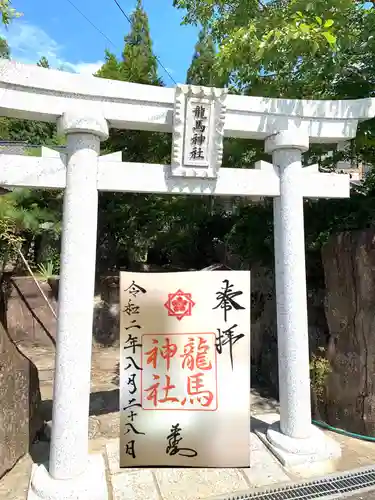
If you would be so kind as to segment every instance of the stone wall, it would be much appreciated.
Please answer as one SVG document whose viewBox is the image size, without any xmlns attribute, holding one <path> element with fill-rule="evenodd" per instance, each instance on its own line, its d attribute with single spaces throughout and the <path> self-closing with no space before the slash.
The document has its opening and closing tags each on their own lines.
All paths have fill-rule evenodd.
<svg viewBox="0 0 375 500">
<path fill-rule="evenodd" d="M 11 340 L 4 327 L 0 324 L 0 444 L 0 478 L 9 470 L 10 470 L 21 457 L 28 452 L 31 444 L 43 425 L 40 411 L 41 397 L 39 386 L 38 372 L 36 366 L 27 358 L 22 353 Z"/>
<path fill-rule="evenodd" d="M 33 280 L 28 277 L 10 277 L 9 296 L 7 302 L 7 313 L 6 317 L 9 335 L 15 343 L 32 343 L 36 345 L 50 345 L 54 342 L 56 333 L 56 321 Z M 38 281 L 40 286 L 48 298 L 53 308 L 56 310 L 56 301 L 48 284 L 42 281 Z"/>
<path fill-rule="evenodd" d="M 21 342 L 27 344 L 31 343 L 35 345 L 50 346 L 55 343 L 57 322 L 51 311 L 42 296 L 35 283 L 31 277 L 13 277 L 11 280 L 10 293 L 7 303 L 7 322 L 9 335 L 17 343 Z M 117 343 L 119 339 L 119 303 L 118 276 L 100 278 L 97 283 L 94 304 L 94 313 L 93 336 L 94 342 L 103 345 L 112 345 Z M 57 287 L 54 282 L 48 283 L 41 280 L 37 281 L 47 297 L 53 309 L 57 311 Z"/>
</svg>

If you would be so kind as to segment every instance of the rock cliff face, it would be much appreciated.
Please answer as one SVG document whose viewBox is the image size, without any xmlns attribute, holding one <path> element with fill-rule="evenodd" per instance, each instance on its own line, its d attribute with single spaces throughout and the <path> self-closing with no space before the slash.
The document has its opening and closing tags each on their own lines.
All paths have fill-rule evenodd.
<svg viewBox="0 0 375 500">
<path fill-rule="evenodd" d="M 331 364 L 332 372 L 327 379 L 325 405 L 326 417 L 329 423 L 349 431 L 374 436 L 375 432 L 375 228 L 364 231 L 342 233 L 331 237 L 323 249 L 322 254 L 326 285 L 326 305 L 325 309 L 330 335 L 330 339 L 327 354 Z"/>
<path fill-rule="evenodd" d="M 323 356 L 328 359 L 332 370 L 326 379 L 318 404 L 313 405 L 316 418 L 320 418 L 330 424 L 352 432 L 371 436 L 375 436 L 375 228 L 364 231 L 350 232 L 332 236 L 322 250 L 322 262 L 324 270 L 325 289 L 308 291 L 308 309 L 310 353 L 322 355 L 318 349 L 322 347 L 325 351 Z M 277 394 L 278 384 L 277 361 L 277 332 L 273 270 L 252 266 L 252 342 L 251 346 L 253 379 L 263 380 L 271 391 Z M 314 397 L 313 403 L 318 403 Z"/>
<path fill-rule="evenodd" d="M 277 397 L 278 385 L 277 333 L 276 314 L 276 304 L 274 282 L 274 275 L 272 270 L 260 266 L 254 265 L 251 270 L 251 293 L 252 297 L 251 310 L 251 352 L 252 382 L 257 382 L 264 383 L 275 397 Z"/>
<path fill-rule="evenodd" d="M 0 324 L 0 478 L 25 454 L 29 451 L 29 446 L 43 425 L 39 410 L 41 399 L 37 369 L 33 363 L 21 353 Z"/>
</svg>

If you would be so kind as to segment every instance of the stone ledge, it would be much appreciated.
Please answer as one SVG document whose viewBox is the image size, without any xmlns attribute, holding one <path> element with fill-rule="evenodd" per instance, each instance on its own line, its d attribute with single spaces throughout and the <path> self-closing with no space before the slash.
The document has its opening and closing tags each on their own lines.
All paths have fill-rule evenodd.
<svg viewBox="0 0 375 500">
<path fill-rule="evenodd" d="M 255 430 L 256 434 L 263 443 L 285 467 L 292 467 L 311 464 L 324 464 L 324 470 L 328 469 L 326 464 L 341 457 L 341 445 L 332 439 L 319 429 L 313 426 L 313 433 L 311 438 L 307 439 L 295 439 L 289 438 L 280 432 L 278 419 L 274 419 L 271 423 L 269 427 L 262 427 Z"/>
</svg>

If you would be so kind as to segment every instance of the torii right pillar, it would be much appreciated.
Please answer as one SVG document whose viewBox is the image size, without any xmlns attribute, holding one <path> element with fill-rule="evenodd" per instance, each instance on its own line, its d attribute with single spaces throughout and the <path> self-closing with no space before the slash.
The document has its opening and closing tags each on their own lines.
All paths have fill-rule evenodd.
<svg viewBox="0 0 375 500">
<path fill-rule="evenodd" d="M 335 188 L 335 182 L 327 182 L 334 174 L 319 174 L 317 166 L 302 168 L 302 154 L 309 149 L 309 137 L 307 127 L 292 127 L 285 131 L 280 131 L 266 139 L 265 146 L 266 152 L 272 154 L 274 168 L 280 179 L 280 196 L 274 198 L 275 277 L 276 287 L 278 354 L 280 421 L 269 427 L 266 435 L 268 444 L 284 465 L 294 465 L 322 461 L 337 458 L 341 455 L 340 446 L 312 424 L 311 411 L 307 300 L 303 200 L 304 196 L 322 196 L 322 192 L 327 192 L 328 197 L 335 197 L 335 190 L 340 189 L 340 182 Z M 350 188 L 348 179 L 347 183 L 348 193 Z"/>
</svg>

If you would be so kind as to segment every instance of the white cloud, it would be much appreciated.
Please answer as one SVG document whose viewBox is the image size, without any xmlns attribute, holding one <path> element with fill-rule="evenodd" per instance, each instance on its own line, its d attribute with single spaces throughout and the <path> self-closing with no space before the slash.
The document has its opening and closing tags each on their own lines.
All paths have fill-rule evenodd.
<svg viewBox="0 0 375 500">
<path fill-rule="evenodd" d="M 100 68 L 103 63 L 102 61 L 73 63 L 66 61 L 62 55 L 64 47 L 57 42 L 42 29 L 37 26 L 19 20 L 10 25 L 8 29 L 0 28 L 0 36 L 6 38 L 11 51 L 11 57 L 16 61 L 29 64 L 35 64 L 43 56 L 47 58 L 52 68 L 62 68 L 67 71 L 86 74 L 93 74 Z"/>
<path fill-rule="evenodd" d="M 65 69 L 77 73 L 91 75 L 97 72 L 101 67 L 104 63 L 104 61 L 99 61 L 91 63 L 80 62 L 76 64 L 65 62 L 62 65 L 63 69 Z"/>
</svg>

